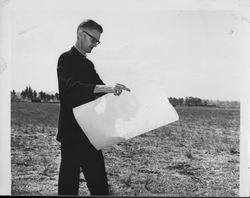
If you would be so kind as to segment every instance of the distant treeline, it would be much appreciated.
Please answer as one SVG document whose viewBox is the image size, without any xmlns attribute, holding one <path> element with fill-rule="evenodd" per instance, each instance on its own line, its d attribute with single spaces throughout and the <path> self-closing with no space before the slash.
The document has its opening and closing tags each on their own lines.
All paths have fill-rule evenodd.
<svg viewBox="0 0 250 198">
<path fill-rule="evenodd" d="M 174 106 L 184 106 L 182 105 L 188 106 L 217 106 L 213 104 L 213 105 L 210 104 L 209 105 L 207 101 L 203 101 L 202 99 L 195 97 L 185 97 L 185 99 L 183 98 L 175 98 L 172 97 L 168 98 L 170 103 Z"/>
<path fill-rule="evenodd" d="M 11 93 L 11 101 L 21 101 L 38 102 L 59 102 L 59 95 L 58 93 L 52 94 L 47 93 L 43 91 L 37 92 L 37 91 L 32 89 L 31 86 L 27 86 L 20 94 L 17 94 L 15 90 L 12 90 Z"/>
<path fill-rule="evenodd" d="M 168 98 L 170 103 L 174 106 L 197 106 L 214 107 L 223 107 L 236 108 L 240 108 L 240 102 L 238 101 L 224 101 L 216 100 L 202 99 L 197 97 L 193 97 L 189 96 L 191 97 L 180 98 L 176 98 L 172 97 Z"/>
<path fill-rule="evenodd" d="M 174 106 L 194 106 L 219 107 L 228 107 L 239 108 L 240 106 L 240 102 L 238 101 L 229 101 L 209 100 L 205 100 L 197 97 L 193 97 L 192 96 L 188 97 L 182 98 L 169 97 L 168 99 L 170 103 Z M 21 93 L 17 94 L 15 90 L 11 90 L 11 101 L 16 101 L 16 102 L 20 101 L 35 102 L 59 102 L 60 98 L 58 93 L 50 94 L 43 91 L 37 92 L 38 91 L 32 89 L 31 86 L 27 86 Z"/>
</svg>

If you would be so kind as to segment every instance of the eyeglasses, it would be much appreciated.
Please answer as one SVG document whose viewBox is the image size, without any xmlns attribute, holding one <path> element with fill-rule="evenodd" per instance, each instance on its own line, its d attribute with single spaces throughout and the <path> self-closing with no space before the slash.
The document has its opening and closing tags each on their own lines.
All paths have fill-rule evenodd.
<svg viewBox="0 0 250 198">
<path fill-rule="evenodd" d="M 101 43 L 100 41 L 93 36 L 88 33 L 89 32 L 83 31 L 81 31 L 87 34 L 88 36 L 92 38 L 92 43 L 97 45 Z"/>
</svg>

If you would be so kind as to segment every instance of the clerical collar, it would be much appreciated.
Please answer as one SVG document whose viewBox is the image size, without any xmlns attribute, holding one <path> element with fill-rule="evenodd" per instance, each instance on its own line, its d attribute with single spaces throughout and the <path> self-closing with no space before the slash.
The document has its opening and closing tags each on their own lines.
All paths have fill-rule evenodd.
<svg viewBox="0 0 250 198">
<path fill-rule="evenodd" d="M 86 54 L 83 53 L 78 49 L 76 45 L 73 46 L 78 50 L 76 51 L 80 52 L 84 57 L 85 58 L 86 58 Z"/>
</svg>

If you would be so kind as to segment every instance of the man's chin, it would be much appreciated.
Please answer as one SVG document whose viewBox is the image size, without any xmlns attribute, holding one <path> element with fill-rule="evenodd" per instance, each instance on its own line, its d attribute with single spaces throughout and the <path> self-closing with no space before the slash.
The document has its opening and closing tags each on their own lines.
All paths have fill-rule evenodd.
<svg viewBox="0 0 250 198">
<path fill-rule="evenodd" d="M 83 52 L 87 53 L 91 53 L 92 49 L 87 49 Z"/>
<path fill-rule="evenodd" d="M 88 53 L 91 53 L 93 49 L 94 48 L 92 48 L 88 50 Z"/>
</svg>

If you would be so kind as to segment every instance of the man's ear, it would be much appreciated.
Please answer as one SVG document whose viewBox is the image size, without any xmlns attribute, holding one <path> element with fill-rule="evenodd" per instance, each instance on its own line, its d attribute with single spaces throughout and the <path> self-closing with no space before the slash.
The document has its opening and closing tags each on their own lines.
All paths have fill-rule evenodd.
<svg viewBox="0 0 250 198">
<path fill-rule="evenodd" d="M 79 40 L 79 30 L 77 30 L 77 40 Z"/>
<path fill-rule="evenodd" d="M 81 37 L 83 37 L 83 34 L 80 29 L 78 32 L 77 30 L 77 40 L 80 40 Z"/>
</svg>

